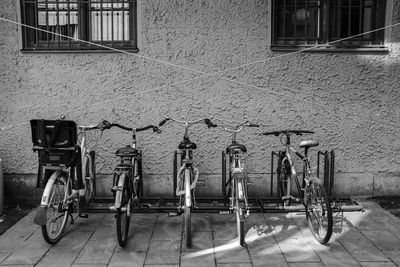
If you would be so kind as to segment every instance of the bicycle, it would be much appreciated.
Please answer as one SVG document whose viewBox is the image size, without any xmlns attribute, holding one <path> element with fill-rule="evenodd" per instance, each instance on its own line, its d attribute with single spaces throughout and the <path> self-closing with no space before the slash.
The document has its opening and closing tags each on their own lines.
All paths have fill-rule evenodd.
<svg viewBox="0 0 400 267">
<path fill-rule="evenodd" d="M 182 152 L 182 164 L 177 173 L 177 181 L 175 193 L 180 199 L 179 200 L 178 213 L 172 215 L 179 215 L 184 214 L 184 230 L 186 247 L 192 247 L 191 217 L 191 212 L 194 207 L 195 201 L 194 190 L 198 181 L 199 174 L 199 170 L 193 166 L 193 151 L 197 148 L 196 144 L 190 141 L 188 131 L 189 127 L 198 123 L 205 123 L 209 128 L 218 126 L 209 121 L 211 120 L 206 118 L 190 121 L 181 121 L 167 116 L 164 120 L 159 123 L 160 127 L 164 125 L 167 121 L 171 120 L 177 123 L 184 124 L 185 126 L 185 130 L 183 140 L 178 147 Z"/>
<path fill-rule="evenodd" d="M 62 116 L 62 120 L 31 120 L 32 140 L 34 145 L 32 150 L 39 153 L 39 175 L 38 184 L 41 177 L 45 179 L 45 185 L 40 204 L 35 215 L 33 222 L 41 226 L 42 234 L 46 242 L 50 244 L 55 244 L 60 240 L 64 231 L 69 217 L 71 218 L 71 224 L 74 224 L 74 218 L 72 215 L 75 211 L 79 217 L 88 218 L 88 214 L 83 214 L 86 210 L 86 206 L 92 201 L 95 195 L 95 152 L 88 149 L 86 135 L 87 131 L 94 130 L 105 130 L 104 125 L 108 122 L 104 121 L 96 125 L 84 126 L 79 126 L 79 134 L 77 134 L 77 126 L 75 122 L 66 120 Z M 47 180 L 46 171 L 53 172 Z"/>
<path fill-rule="evenodd" d="M 269 135 L 280 136 L 280 141 L 285 147 L 284 151 L 279 152 L 277 172 L 277 176 L 280 196 L 285 208 L 289 206 L 294 202 L 300 202 L 305 206 L 306 218 L 312 234 L 317 241 L 322 244 L 326 244 L 329 240 L 332 234 L 333 221 L 332 218 L 332 210 L 330 197 L 326 192 L 323 182 L 316 176 L 311 173 L 311 167 L 310 160 L 308 156 L 308 152 L 311 147 L 315 147 L 319 145 L 318 141 L 310 140 L 303 141 L 299 143 L 299 147 L 304 148 L 304 155 L 294 149 L 291 143 L 291 135 L 295 134 L 300 136 L 304 134 L 312 134 L 312 131 L 300 130 L 283 130 L 262 133 L 262 135 Z M 297 177 L 297 173 L 293 163 L 291 153 L 293 153 L 303 161 L 303 177 L 301 186 Z M 293 197 L 291 194 L 291 181 L 294 180 L 300 198 Z M 282 141 L 285 136 L 286 140 Z"/>
<path fill-rule="evenodd" d="M 223 130 L 232 133 L 232 142 L 226 149 L 226 153 L 228 153 L 229 163 L 229 176 L 227 182 L 223 181 L 223 188 L 229 187 L 228 192 L 224 197 L 230 195 L 230 205 L 229 212 L 231 213 L 235 212 L 237 223 L 237 232 L 240 245 L 245 247 L 245 234 L 244 230 L 245 220 L 250 214 L 250 207 L 248 199 L 248 187 L 251 183 L 248 181 L 248 177 L 244 170 L 244 164 L 242 161 L 243 155 L 248 152 L 245 145 L 238 143 L 236 140 L 237 133 L 241 132 L 246 127 L 259 127 L 259 124 L 253 124 L 247 121 L 237 126 L 221 126 Z"/>
<path fill-rule="evenodd" d="M 113 123 L 106 126 L 106 130 L 115 126 L 126 131 L 132 131 L 132 144 L 117 150 L 116 155 L 119 159 L 119 164 L 114 168 L 113 186 L 111 190 L 114 196 L 114 205 L 109 208 L 116 213 L 116 227 L 118 244 L 122 247 L 126 246 L 129 233 L 130 217 L 135 208 L 139 208 L 143 191 L 142 170 L 142 151 L 138 150 L 136 146 L 137 144 L 136 133 L 150 129 L 157 133 L 161 134 L 161 130 L 158 127 L 151 125 L 141 128 L 131 128 L 115 123 Z"/>
</svg>

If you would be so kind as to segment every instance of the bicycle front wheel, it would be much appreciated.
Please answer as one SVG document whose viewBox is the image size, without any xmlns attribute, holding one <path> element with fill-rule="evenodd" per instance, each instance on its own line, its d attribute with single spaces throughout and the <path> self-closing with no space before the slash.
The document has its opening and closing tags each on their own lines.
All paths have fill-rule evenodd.
<svg viewBox="0 0 400 267">
<path fill-rule="evenodd" d="M 92 201 L 95 195 L 95 151 L 90 151 L 89 158 L 91 159 L 86 161 L 86 177 L 84 177 L 85 181 L 85 194 L 86 202 L 89 203 Z"/>
<path fill-rule="evenodd" d="M 329 196 L 327 194 L 325 189 L 321 183 L 317 182 L 319 178 L 313 178 L 310 182 L 305 189 L 305 202 L 306 216 L 308 223 L 310 229 L 314 237 L 318 242 L 322 244 L 326 244 L 329 240 L 332 234 L 333 223 L 332 216 L 332 210 Z"/>
<path fill-rule="evenodd" d="M 119 245 L 122 247 L 126 246 L 128 238 L 130 221 L 130 207 L 131 201 L 128 186 L 128 182 L 130 179 L 124 175 L 120 175 L 119 179 L 123 179 L 119 185 L 122 184 L 121 190 L 118 190 L 116 194 L 116 198 L 119 199 L 121 204 L 119 208 L 117 208 L 116 219 L 117 237 Z"/>
<path fill-rule="evenodd" d="M 68 209 L 67 198 L 72 192 L 71 184 L 70 180 L 63 176 L 59 176 L 54 179 L 49 179 L 48 183 L 53 183 L 47 186 L 51 186 L 49 197 L 49 200 L 47 208 L 47 220 L 46 224 L 41 226 L 42 234 L 46 242 L 50 244 L 54 244 L 58 242 L 62 236 L 66 226 L 68 219 Z"/>
<path fill-rule="evenodd" d="M 184 231 L 186 247 L 190 248 L 192 246 L 192 242 L 191 221 L 191 191 L 190 187 L 191 179 L 190 171 L 189 169 L 185 169 L 184 174 L 185 197 L 184 216 Z"/>
</svg>

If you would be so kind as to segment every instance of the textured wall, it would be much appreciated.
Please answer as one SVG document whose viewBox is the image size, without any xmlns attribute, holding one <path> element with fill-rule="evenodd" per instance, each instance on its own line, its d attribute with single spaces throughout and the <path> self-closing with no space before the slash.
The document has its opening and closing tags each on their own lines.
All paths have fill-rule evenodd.
<svg viewBox="0 0 400 267">
<path fill-rule="evenodd" d="M 400 190 L 400 142 L 398 133 L 400 114 L 400 26 L 393 28 L 387 45 L 390 53 L 304 53 L 284 56 L 285 52 L 272 52 L 269 47 L 270 40 L 269 3 L 263 0 L 244 1 L 220 0 L 167 1 L 152 0 L 139 2 L 139 53 L 131 55 L 113 53 L 31 54 L 19 52 L 17 26 L 0 20 L 0 126 L 17 125 L 12 129 L 0 131 L 0 156 L 4 161 L 3 168 L 12 180 L 28 176 L 37 172 L 37 157 L 31 150 L 31 139 L 28 121 L 33 118 L 57 119 L 62 114 L 81 124 L 92 124 L 104 119 L 135 126 L 158 122 L 167 114 L 173 117 L 194 119 L 215 114 L 213 118 L 233 123 L 250 120 L 263 126 L 259 130 L 249 129 L 238 136 L 238 140 L 246 144 L 249 151 L 247 168 L 253 180 L 261 186 L 254 189 L 258 193 L 266 189 L 271 151 L 279 147 L 279 139 L 272 137 L 259 137 L 259 132 L 284 128 L 297 128 L 314 130 L 323 150 L 335 149 L 336 155 L 336 188 L 339 194 L 390 194 Z M 144 151 L 144 170 L 148 194 L 159 193 L 171 189 L 172 155 L 183 134 L 183 126 L 168 123 L 161 136 L 147 132 L 138 134 L 139 142 Z M 219 130 L 207 129 L 203 124 L 191 128 L 191 140 L 198 144 L 195 160 L 209 186 L 199 191 L 220 192 L 220 151 L 230 143 L 230 135 Z M 130 142 L 130 134 L 114 129 L 92 137 L 97 140 L 93 144 L 98 152 L 98 169 L 106 188 L 109 183 L 109 176 L 115 163 L 114 150 Z M 0 17 L 16 20 L 15 0 L 1 0 Z M 393 0 L 392 23 L 400 22 L 400 0 Z M 137 57 L 142 56 L 182 66 L 178 67 Z M 205 77 L 201 72 L 214 73 L 228 69 L 228 71 Z"/>
</svg>

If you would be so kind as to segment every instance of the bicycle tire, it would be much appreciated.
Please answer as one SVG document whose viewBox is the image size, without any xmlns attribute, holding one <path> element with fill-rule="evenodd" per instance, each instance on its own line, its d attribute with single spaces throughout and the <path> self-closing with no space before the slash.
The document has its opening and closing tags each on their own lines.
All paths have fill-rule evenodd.
<svg viewBox="0 0 400 267">
<path fill-rule="evenodd" d="M 121 191 L 117 191 L 116 197 L 121 197 L 121 205 L 118 209 L 117 207 L 116 219 L 117 237 L 118 243 L 121 247 L 125 247 L 127 243 L 128 239 L 130 222 L 130 216 L 128 215 L 130 202 L 130 196 L 127 183 L 130 179 L 127 175 L 125 179 L 124 177 L 123 185 Z"/>
<path fill-rule="evenodd" d="M 240 201 L 239 196 L 238 182 L 236 180 L 235 185 L 235 195 L 236 213 L 237 227 L 237 231 L 239 243 L 241 246 L 245 246 L 245 234 L 244 227 L 245 223 L 244 212 L 243 203 Z"/>
<path fill-rule="evenodd" d="M 86 162 L 86 170 L 85 185 L 85 194 L 86 202 L 88 203 L 92 202 L 93 199 L 95 194 L 95 153 L 94 151 L 90 151 L 89 158 L 90 156 L 90 161 L 88 159 Z M 91 167 L 89 163 L 89 162 L 91 162 Z"/>
<path fill-rule="evenodd" d="M 191 179 L 190 171 L 189 169 L 185 169 L 184 174 L 185 197 L 184 216 L 184 229 L 185 241 L 186 247 L 190 248 L 192 246 L 192 242 L 191 221 L 191 191 L 190 187 Z"/>
<path fill-rule="evenodd" d="M 58 242 L 61 238 L 64 232 L 66 225 L 68 221 L 68 208 L 66 208 L 66 200 L 68 196 L 72 194 L 72 189 L 70 179 L 63 177 L 63 180 L 60 176 L 53 180 L 51 178 L 47 183 L 52 183 L 50 192 L 49 196 L 49 200 L 47 208 L 47 220 L 46 224 L 41 226 L 42 234 L 45 241 L 50 244 L 54 244 Z"/>
<path fill-rule="evenodd" d="M 287 186 L 288 182 L 291 178 L 291 169 L 289 164 L 286 160 L 283 165 L 282 162 L 280 165 L 278 183 L 279 183 L 280 195 L 281 198 L 287 196 Z"/>
<path fill-rule="evenodd" d="M 322 183 L 318 182 L 318 178 L 315 177 L 310 180 L 310 183 L 306 186 L 305 191 L 305 202 L 306 216 L 308 224 L 312 234 L 317 241 L 322 244 L 326 244 L 329 240 L 332 234 L 333 222 L 332 215 L 332 211 L 330 199 Z"/>
</svg>

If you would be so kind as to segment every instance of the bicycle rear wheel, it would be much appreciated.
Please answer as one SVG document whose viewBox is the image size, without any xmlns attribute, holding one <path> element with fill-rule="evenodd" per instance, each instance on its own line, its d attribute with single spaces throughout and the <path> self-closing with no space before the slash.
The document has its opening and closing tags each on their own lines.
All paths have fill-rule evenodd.
<svg viewBox="0 0 400 267">
<path fill-rule="evenodd" d="M 47 209 L 47 220 L 46 224 L 41 226 L 42 234 L 46 242 L 50 244 L 54 244 L 58 242 L 61 238 L 66 226 L 68 219 L 68 209 L 67 198 L 72 192 L 71 183 L 70 179 L 63 176 L 59 176 L 55 179 L 49 179 L 48 183 L 53 183 L 51 187 Z"/>
<path fill-rule="evenodd" d="M 305 200 L 306 216 L 308 223 L 310 229 L 314 237 L 318 242 L 322 244 L 326 244 L 329 240 L 332 234 L 333 223 L 332 216 L 332 212 L 330 199 L 326 192 L 325 188 L 323 187 L 322 183 L 318 182 L 318 178 L 314 177 L 305 189 Z"/>
<path fill-rule="evenodd" d="M 244 192 L 243 193 L 244 188 L 242 182 L 238 182 L 235 178 L 235 203 L 236 209 L 235 207 L 236 213 L 237 227 L 237 231 L 239 242 L 241 246 L 245 246 L 245 230 L 244 232 L 245 218 L 244 213 L 245 211 L 244 202 L 240 200 L 241 196 L 241 193 L 243 196 Z"/>
<path fill-rule="evenodd" d="M 121 204 L 119 208 L 117 208 L 116 218 L 116 222 L 117 234 L 118 244 L 122 247 L 126 246 L 128 238 L 129 233 L 130 219 L 130 208 L 131 200 L 128 185 L 130 179 L 124 175 L 120 175 L 119 179 L 123 179 L 122 186 L 121 190 L 118 190 L 116 194 L 116 198 L 119 199 Z"/>
<path fill-rule="evenodd" d="M 291 179 L 291 169 L 289 163 L 286 161 L 282 162 L 281 161 L 278 167 L 278 181 L 280 192 L 280 197 L 287 197 L 288 191 L 287 187 L 290 179 Z"/>
<path fill-rule="evenodd" d="M 185 169 L 184 172 L 184 180 L 185 192 L 184 219 L 184 231 L 186 247 L 190 248 L 192 246 L 192 242 L 191 221 L 191 191 L 190 187 L 191 179 L 191 174 L 189 169 Z"/>
</svg>

